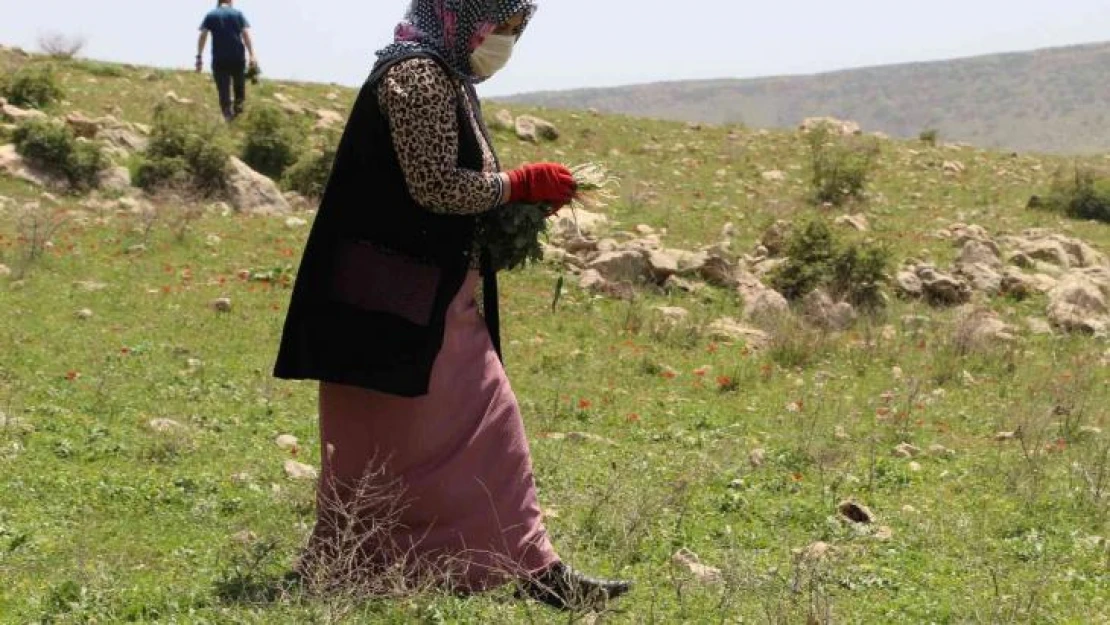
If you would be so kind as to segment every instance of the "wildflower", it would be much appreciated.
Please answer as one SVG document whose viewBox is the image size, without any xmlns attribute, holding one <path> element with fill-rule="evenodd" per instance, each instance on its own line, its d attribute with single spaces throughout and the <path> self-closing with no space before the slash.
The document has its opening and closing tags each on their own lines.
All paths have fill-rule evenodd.
<svg viewBox="0 0 1110 625">
<path fill-rule="evenodd" d="M 626 421 L 629 423 L 638 423 L 641 421 L 641 417 L 636 413 L 631 413 L 626 416 Z"/>
<path fill-rule="evenodd" d="M 588 399 L 584 398 L 580 398 L 578 404 L 578 408 L 581 410 L 587 410 L 592 406 L 592 402 Z"/>
</svg>

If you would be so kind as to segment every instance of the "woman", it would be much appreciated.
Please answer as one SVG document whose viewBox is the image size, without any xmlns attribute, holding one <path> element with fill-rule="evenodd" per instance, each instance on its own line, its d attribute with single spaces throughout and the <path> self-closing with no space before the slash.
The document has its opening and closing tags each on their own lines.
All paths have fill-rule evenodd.
<svg viewBox="0 0 1110 625">
<path fill-rule="evenodd" d="M 298 275 L 275 372 L 279 378 L 319 380 L 322 463 L 317 523 L 305 562 L 359 559 L 362 570 L 402 569 L 411 577 L 434 569 L 437 581 L 462 591 L 484 590 L 518 577 L 529 596 L 563 609 L 584 600 L 606 600 L 628 592 L 629 583 L 587 579 L 562 563 L 549 542 L 538 505 L 523 421 L 499 358 L 496 276 L 483 252 L 476 228 L 482 214 L 514 202 L 547 203 L 556 209 L 570 202 L 576 192 L 572 175 L 563 165 L 537 164 L 501 173 L 483 122 L 474 86 L 502 68 L 536 8 L 529 0 L 413 0 L 406 20 L 396 28 L 395 43 L 379 52 L 377 64 L 354 105 Z M 397 486 L 405 500 L 399 508 L 380 499 L 385 484 Z M 483 293 L 483 315 L 474 298 L 480 281 Z"/>
</svg>

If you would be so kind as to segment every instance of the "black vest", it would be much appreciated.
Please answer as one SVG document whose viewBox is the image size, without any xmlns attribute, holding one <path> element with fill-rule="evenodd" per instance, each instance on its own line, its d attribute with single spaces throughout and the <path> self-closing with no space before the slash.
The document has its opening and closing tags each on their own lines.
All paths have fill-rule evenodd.
<svg viewBox="0 0 1110 625">
<path fill-rule="evenodd" d="M 378 86 L 391 64 L 375 71 L 361 89 L 342 137 L 328 183 L 299 268 L 274 372 L 277 378 L 339 383 L 411 398 L 427 394 L 432 368 L 442 345 L 447 308 L 458 293 L 470 268 L 477 217 L 437 214 L 422 207 L 410 196 L 392 141 L 388 121 L 378 102 Z M 460 98 L 458 110 L 459 167 L 479 171 L 483 164 L 482 148 Z M 496 274 L 484 270 L 484 311 L 494 344 L 500 352 Z"/>
</svg>

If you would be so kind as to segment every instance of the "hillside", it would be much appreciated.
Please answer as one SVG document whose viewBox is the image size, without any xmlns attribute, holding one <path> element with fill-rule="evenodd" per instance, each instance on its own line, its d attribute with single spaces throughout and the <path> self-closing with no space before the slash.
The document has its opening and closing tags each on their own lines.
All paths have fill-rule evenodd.
<svg viewBox="0 0 1110 625">
<path fill-rule="evenodd" d="M 486 110 L 494 120 L 540 114 L 559 130 L 558 140 L 529 142 L 501 121 L 493 136 L 506 166 L 535 161 L 603 162 L 623 181 L 616 199 L 593 215 L 580 209 L 554 224 L 544 262 L 504 276 L 502 314 L 506 365 L 525 417 L 541 502 L 554 544 L 576 568 L 636 580 L 633 593 L 601 614 L 559 614 L 513 599 L 512 587 L 475 597 L 425 591 L 386 601 L 353 592 L 320 595 L 282 583 L 315 521 L 311 468 L 320 466 L 316 385 L 275 381 L 269 374 L 300 253 L 314 216 L 311 200 L 290 195 L 281 211 L 234 210 L 232 198 L 148 194 L 124 184 L 82 193 L 0 174 L 0 622 L 361 623 L 801 623 L 1110 622 L 1110 340 L 1110 225 L 1025 208 L 1032 194 L 1045 194 L 1056 171 L 1073 163 L 1105 167 L 1106 158 L 1029 155 L 918 141 L 880 140 L 865 194 L 839 208 L 812 204 L 810 144 L 802 134 L 513 106 Z M 64 97 L 41 114 L 89 131 L 89 145 L 110 144 L 113 165 L 133 172 L 142 155 L 116 134 L 146 140 L 159 102 L 218 121 L 211 79 L 196 74 L 95 62 L 54 60 Z M 892 254 L 878 311 L 808 296 L 790 307 L 771 287 L 776 268 L 791 262 L 789 240 L 810 221 L 827 225 L 842 245 L 883 246 Z M 355 93 L 335 86 L 265 81 L 249 97 L 283 107 L 289 120 L 335 128 Z M 0 76 L 47 60 L 0 49 Z M 0 153 L 9 154 L 13 127 L 0 121 Z M 218 137 L 234 147 L 245 138 L 236 124 Z"/>
<path fill-rule="evenodd" d="M 1099 44 L 943 61 L 858 69 L 815 75 L 753 79 L 675 82 L 560 92 L 525 94 L 505 101 L 549 107 L 598 110 L 646 117 L 714 123 L 742 123 L 755 128 L 794 128 L 805 118 L 828 115 L 856 120 L 868 131 L 880 131 L 897 137 L 912 138 L 925 129 L 938 129 L 944 138 L 990 148 L 1063 153 L 1110 152 L 1110 43 Z"/>
</svg>

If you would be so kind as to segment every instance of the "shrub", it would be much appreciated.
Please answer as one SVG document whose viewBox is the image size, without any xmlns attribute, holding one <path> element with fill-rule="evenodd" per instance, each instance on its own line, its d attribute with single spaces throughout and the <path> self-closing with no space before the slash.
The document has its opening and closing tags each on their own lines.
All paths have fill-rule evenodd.
<svg viewBox="0 0 1110 625">
<path fill-rule="evenodd" d="M 929 146 L 936 146 L 939 139 L 939 131 L 935 129 L 925 129 L 919 135 L 919 140 Z"/>
<path fill-rule="evenodd" d="M 4 82 L 2 91 L 4 96 L 14 105 L 43 109 L 65 96 L 51 65 L 32 64 L 24 67 L 11 74 Z"/>
<path fill-rule="evenodd" d="M 813 198 L 817 203 L 843 204 L 846 200 L 861 198 L 874 169 L 879 150 L 877 141 L 858 137 L 843 137 L 835 134 L 827 127 L 819 127 L 807 135 L 811 158 Z"/>
<path fill-rule="evenodd" d="M 798 300 L 819 288 L 824 288 L 835 298 L 844 300 L 867 311 L 881 309 L 885 302 L 881 292 L 890 262 L 890 251 L 873 244 L 838 241 L 824 220 L 815 219 L 792 235 L 787 248 L 788 260 L 771 276 L 771 284 L 789 300 Z"/>
<path fill-rule="evenodd" d="M 328 140 L 323 148 L 307 152 L 291 167 L 287 170 L 283 179 L 283 186 L 288 190 L 295 191 L 309 198 L 318 198 L 322 196 L 326 187 L 336 155 L 337 147 L 334 136 Z"/>
<path fill-rule="evenodd" d="M 52 32 L 40 36 L 38 42 L 40 50 L 48 56 L 59 59 L 71 59 L 82 51 L 88 41 L 84 37 L 77 35 L 68 35 L 57 32 Z"/>
<path fill-rule="evenodd" d="M 78 190 L 97 187 L 99 173 L 109 164 L 98 143 L 79 141 L 70 129 L 62 123 L 44 120 L 30 120 L 19 125 L 14 134 L 14 138 L 17 150 L 21 155 L 65 176 L 70 185 Z"/>
<path fill-rule="evenodd" d="M 241 125 L 245 133 L 240 158 L 254 169 L 274 179 L 280 179 L 285 170 L 296 163 L 306 144 L 306 133 L 302 126 L 290 120 L 282 110 L 271 104 L 261 104 L 250 109 Z"/>
<path fill-rule="evenodd" d="M 1067 174 L 1062 170 L 1057 172 L 1047 196 L 1030 198 L 1029 206 L 1063 214 L 1072 218 L 1094 220 L 1110 223 L 1110 175 L 1076 166 L 1072 174 Z"/>
<path fill-rule="evenodd" d="M 180 107 L 163 104 L 156 108 L 150 142 L 136 170 L 136 185 L 150 191 L 162 186 L 191 186 L 206 196 L 226 188 L 228 175 L 230 152 L 224 132 L 220 126 L 205 122 L 191 112 Z"/>
</svg>

